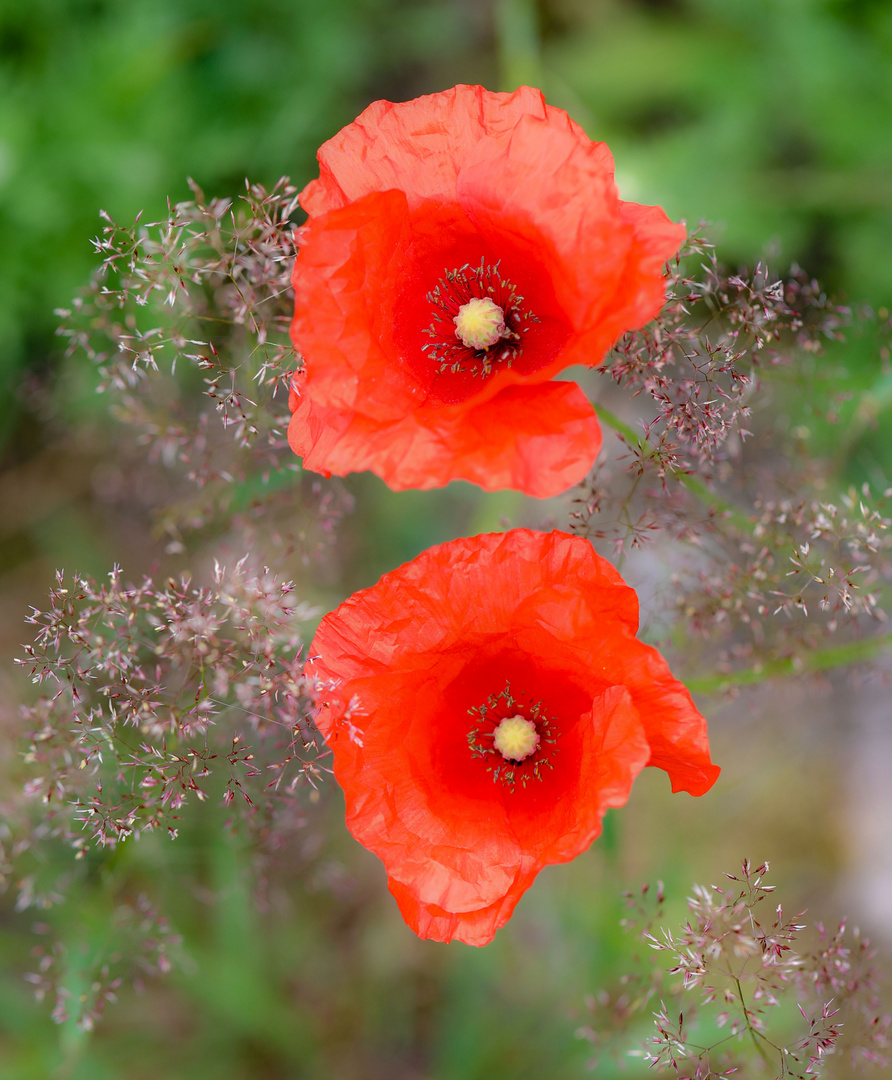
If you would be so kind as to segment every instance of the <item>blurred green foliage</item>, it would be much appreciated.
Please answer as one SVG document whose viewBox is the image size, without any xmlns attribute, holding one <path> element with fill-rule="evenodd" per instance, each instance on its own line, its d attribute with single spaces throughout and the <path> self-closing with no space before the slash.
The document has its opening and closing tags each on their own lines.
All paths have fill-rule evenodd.
<svg viewBox="0 0 892 1080">
<path fill-rule="evenodd" d="M 316 148 L 376 96 L 409 96 L 438 88 L 451 79 L 482 80 L 491 72 L 474 64 L 474 52 L 467 49 L 469 12 L 444 0 L 407 4 L 386 0 L 85 0 L 0 0 L 0 397 L 9 395 L 20 367 L 45 363 L 53 347 L 54 308 L 66 304 L 94 266 L 89 240 L 99 231 L 99 208 L 126 222 L 142 209 L 151 219 L 164 213 L 165 200 L 190 197 L 185 179 L 190 174 L 212 194 L 238 195 L 246 177 L 271 185 L 283 173 L 304 182 L 311 176 Z M 6 408 L 0 415 L 0 435 L 11 416 Z"/>
<path fill-rule="evenodd" d="M 15 429 L 14 389 L 21 372 L 54 364 L 53 307 L 64 305 L 94 265 L 88 239 L 97 232 L 99 207 L 122 220 L 163 214 L 165 198 L 188 198 L 187 174 L 213 195 L 237 195 L 246 177 L 269 184 L 286 172 L 300 185 L 313 176 L 316 147 L 376 97 L 405 98 L 463 81 L 507 88 L 531 80 L 614 150 L 624 197 L 663 204 L 672 216 L 716 221 L 723 235 L 720 253 L 730 262 L 772 251 L 780 264 L 795 258 L 854 301 L 892 302 L 892 4 L 878 0 L 259 0 L 0 0 L 0 401 L 0 447 Z M 628 809 L 592 855 L 545 874 L 493 946 L 483 952 L 416 942 L 395 911 L 378 864 L 344 835 L 334 806 L 328 853 L 356 879 L 345 891 L 294 881 L 285 912 L 259 913 L 250 895 L 246 854 L 221 831 L 221 814 L 208 806 L 176 842 L 142 840 L 117 867 L 84 874 L 66 904 L 51 915 L 16 916 L 6 906 L 0 926 L 0 1076 L 5 1080 L 141 1080 L 145 1078 L 252 1080 L 307 1077 L 463 1080 L 579 1076 L 588 1050 L 571 1039 L 584 993 L 622 970 L 618 893 L 638 876 L 666 876 L 679 902 L 692 878 L 710 879 L 757 843 L 756 857 L 783 853 L 796 879 L 831 871 L 843 839 L 785 834 L 800 821 L 827 821 L 822 784 L 785 785 L 775 766 L 760 765 L 761 785 L 783 790 L 796 809 L 785 826 L 770 798 L 733 790 L 709 811 L 667 798 L 653 777 L 643 777 Z M 22 923 L 50 919 L 74 951 L 101 947 L 109 894 L 153 884 L 184 941 L 185 966 L 139 999 L 126 989 L 93 1039 L 49 1020 L 50 1005 L 33 1003 L 21 973 L 34 969 Z M 434 510 L 430 494 L 373 497 L 380 484 L 362 480 L 358 534 L 378 536 L 375 558 L 362 551 L 351 564 L 357 586 L 438 539 L 492 527 L 515 503 L 478 495 L 458 506 L 451 493 Z M 107 535 L 66 510 L 63 497 L 31 530 L 28 552 L 59 564 L 106 562 Z M 890 403 L 888 375 L 865 374 L 877 400 L 872 422 Z"/>
<path fill-rule="evenodd" d="M 892 7 L 883 0 L 676 0 L 629 3 L 613 0 L 572 3 L 555 7 L 556 22 L 545 55 L 545 87 L 552 99 L 575 113 L 593 137 L 605 139 L 614 151 L 623 197 L 661 203 L 670 215 L 716 223 L 722 257 L 732 263 L 768 251 L 781 266 L 796 258 L 831 291 L 844 292 L 850 301 L 890 304 L 892 293 L 892 81 Z"/>
<path fill-rule="evenodd" d="M 52 352 L 53 309 L 66 303 L 92 267 L 89 238 L 97 232 L 99 207 L 126 222 L 142 209 L 151 217 L 162 212 L 165 198 L 187 197 L 187 174 L 212 194 L 237 194 L 246 176 L 267 184 L 286 172 L 300 184 L 312 176 L 314 149 L 375 97 L 403 98 L 465 80 L 510 86 L 538 80 L 550 96 L 614 149 L 624 196 L 662 203 L 672 215 L 718 223 L 727 259 L 750 259 L 767 248 L 786 261 L 796 257 L 830 286 L 856 299 L 888 304 L 892 295 L 892 101 L 892 8 L 882 0 L 638 0 L 495 0 L 477 5 L 468 0 L 257 0 L 0 0 L 0 394 L 9 395 L 21 367 L 45 364 Z M 9 425 L 10 409 L 2 410 L 0 432 Z"/>
</svg>

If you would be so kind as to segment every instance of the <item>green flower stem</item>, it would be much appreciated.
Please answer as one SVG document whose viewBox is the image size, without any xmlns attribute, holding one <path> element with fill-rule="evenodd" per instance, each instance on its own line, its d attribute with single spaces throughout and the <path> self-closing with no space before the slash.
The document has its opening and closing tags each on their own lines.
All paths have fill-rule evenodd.
<svg viewBox="0 0 892 1080">
<path fill-rule="evenodd" d="M 772 678 L 827 670 L 870 660 L 886 649 L 892 647 L 892 632 L 865 639 L 813 650 L 801 656 L 768 661 L 745 670 L 726 674 L 714 674 L 684 679 L 685 684 L 691 692 L 705 694 L 718 693 L 731 688 L 758 684 Z"/>
<path fill-rule="evenodd" d="M 744 1022 L 757 1052 L 767 1065 L 771 1066 L 771 1060 L 765 1048 L 759 1040 L 766 1037 L 756 1030 L 751 1023 L 742 990 L 740 979 L 732 974 L 731 977 L 734 983 L 743 1013 Z M 782 1066 L 783 1064 L 783 1057 L 781 1056 Z M 774 1050 L 779 1050 L 775 1046 Z M 774 1046 L 774 1044 L 768 1044 Z"/>
<path fill-rule="evenodd" d="M 751 535 L 754 528 L 753 522 L 742 512 L 730 502 L 708 487 L 699 477 L 685 473 L 675 473 L 678 479 L 700 502 L 714 510 L 737 529 Z M 643 445 L 643 435 L 635 431 L 632 426 L 601 405 L 593 402 L 596 414 L 601 421 L 621 435 L 633 445 Z"/>
<path fill-rule="evenodd" d="M 759 684 L 772 678 L 826 670 L 870 660 L 886 649 L 892 647 L 892 632 L 861 640 L 814 650 L 802 656 L 767 661 L 741 671 L 724 674 L 712 674 L 684 679 L 691 692 L 707 694 L 721 693 L 727 689 Z M 701 503 L 714 509 L 722 518 L 741 531 L 752 534 L 754 524 L 743 512 L 712 490 L 697 476 L 679 473 L 677 478 Z M 632 426 L 599 404 L 593 404 L 599 419 L 633 445 L 643 445 L 643 438 Z"/>
<path fill-rule="evenodd" d="M 595 411 L 599 419 L 619 433 L 628 441 L 635 443 L 641 443 L 641 438 L 630 425 L 598 403 L 592 403 Z"/>
</svg>

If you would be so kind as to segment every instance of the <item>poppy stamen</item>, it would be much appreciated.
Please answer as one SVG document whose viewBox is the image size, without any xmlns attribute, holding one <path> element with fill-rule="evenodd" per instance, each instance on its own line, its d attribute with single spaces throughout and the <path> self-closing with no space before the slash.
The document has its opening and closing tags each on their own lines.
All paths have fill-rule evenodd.
<svg viewBox="0 0 892 1080">
<path fill-rule="evenodd" d="M 433 320 L 425 332 L 433 340 L 421 347 L 437 365 L 438 374 L 470 371 L 473 375 L 489 376 L 498 365 L 510 366 L 521 350 L 523 337 L 532 323 L 540 321 L 533 313 L 522 309 L 523 297 L 517 295 L 517 286 L 501 276 L 498 263 L 488 265 L 482 257 L 479 266 L 472 268 L 469 264 L 447 271 L 426 298 L 433 307 Z"/>
<path fill-rule="evenodd" d="M 525 788 L 530 778 L 542 780 L 544 768 L 553 769 L 548 753 L 556 753 L 555 738 L 550 721 L 543 711 L 543 702 L 529 703 L 524 707 L 520 707 L 507 684 L 499 693 L 490 695 L 482 705 L 470 708 L 467 713 L 478 721 L 468 734 L 468 745 L 474 757 L 496 757 L 496 761 L 487 767 L 494 780 L 503 782 L 513 791 L 517 780 Z"/>
</svg>

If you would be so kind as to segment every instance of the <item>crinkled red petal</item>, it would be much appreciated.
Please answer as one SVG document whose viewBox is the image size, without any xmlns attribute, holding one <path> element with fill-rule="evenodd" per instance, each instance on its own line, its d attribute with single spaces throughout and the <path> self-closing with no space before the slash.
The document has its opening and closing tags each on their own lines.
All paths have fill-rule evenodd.
<svg viewBox="0 0 892 1080">
<path fill-rule="evenodd" d="M 304 227 L 303 241 L 291 275 L 296 299 L 291 335 L 307 359 L 314 399 L 328 407 L 357 410 L 381 420 L 398 420 L 424 396 L 416 382 L 401 368 L 392 343 L 393 321 L 392 312 L 405 277 L 414 277 L 405 195 L 397 190 L 373 194 Z"/>
<path fill-rule="evenodd" d="M 702 793 L 719 772 L 709 761 L 705 722 L 657 653 L 634 638 L 637 622 L 636 595 L 586 541 L 565 534 L 516 531 L 455 541 L 433 548 L 348 600 L 320 623 L 307 671 L 320 681 L 318 725 L 333 752 L 335 773 L 346 795 L 348 826 L 358 840 L 381 857 L 406 920 L 423 936 L 484 943 L 509 916 L 516 900 L 542 866 L 573 858 L 597 836 L 605 809 L 625 803 L 634 777 L 646 763 L 668 770 L 674 787 Z M 508 682 L 516 701 L 541 702 L 557 742 L 540 779 L 510 790 L 487 771 L 491 759 L 472 756 L 468 747 L 469 711 Z"/>
<path fill-rule="evenodd" d="M 446 942 L 457 940 L 469 945 L 484 946 L 493 939 L 497 930 L 509 920 L 522 894 L 529 888 L 538 872 L 537 868 L 524 874 L 519 873 L 515 879 L 513 889 L 492 904 L 469 912 L 456 913 L 439 907 L 435 904 L 421 903 L 409 888 L 392 878 L 388 878 L 389 888 L 397 903 L 404 920 L 420 938 Z"/>
<path fill-rule="evenodd" d="M 566 114 L 545 104 L 540 92 L 524 87 L 512 94 L 494 94 L 479 87 L 461 86 L 403 104 L 375 103 L 319 151 L 320 178 L 306 187 L 301 199 L 310 216 L 294 271 L 296 303 L 291 335 L 306 359 L 307 394 L 320 409 L 354 410 L 360 417 L 334 419 L 341 435 L 335 439 L 298 439 L 314 452 L 306 457 L 307 467 L 338 474 L 386 465 L 382 477 L 394 487 L 437 486 L 459 476 L 493 489 L 504 485 L 484 479 L 494 450 L 488 442 L 457 455 L 438 449 L 437 480 L 391 466 L 405 460 L 409 432 L 428 425 L 433 430 L 419 441 L 429 447 L 440 441 L 436 411 L 464 405 L 470 409 L 501 397 L 509 387 L 545 383 L 571 364 L 597 365 L 620 335 L 655 316 L 664 298 L 662 264 L 675 253 L 686 232 L 657 208 L 621 202 L 615 189 L 612 157 L 604 144 L 592 142 Z M 424 349 L 433 312 L 426 296 L 447 272 L 482 261 L 498 266 L 539 321 L 531 322 L 510 365 L 498 361 L 485 377 L 472 369 L 443 371 Z M 591 463 L 585 451 L 570 471 L 581 478 Z M 375 428 L 375 452 L 363 452 L 369 428 Z M 515 487 L 512 471 L 499 462 L 495 468 Z M 387 423 L 395 446 L 386 453 Z M 447 416 L 441 426 L 453 432 L 454 418 Z M 554 491 L 549 478 L 537 487 Z"/>
<path fill-rule="evenodd" d="M 456 408 L 407 413 L 401 420 L 391 423 L 377 421 L 354 411 L 319 406 L 307 389 L 305 375 L 297 373 L 292 399 L 293 413 L 288 431 L 289 444 L 308 470 L 338 475 L 369 469 L 395 490 L 435 488 L 458 478 L 474 482 L 486 490 L 516 489 L 541 499 L 558 494 L 582 480 L 594 462 L 601 447 L 601 431 L 591 405 L 576 383 L 552 382 L 543 385 L 510 387 L 475 408 Z"/>
<path fill-rule="evenodd" d="M 301 204 L 311 217 L 341 207 L 372 192 L 399 189 L 405 191 L 413 205 L 426 200 L 452 200 L 461 163 L 482 142 L 497 157 L 511 140 L 516 123 L 530 113 L 585 134 L 563 111 L 547 105 L 541 91 L 525 86 L 512 93 L 494 93 L 480 86 L 459 85 L 445 91 L 398 104 L 376 100 L 354 121 L 322 146 L 317 155 L 320 165 L 320 177 L 306 186 L 300 197 Z"/>
<path fill-rule="evenodd" d="M 353 409 L 380 420 L 398 418 L 408 410 L 433 409 L 455 404 L 477 405 L 511 385 L 545 381 L 566 366 L 563 354 L 574 335 L 553 292 L 549 267 L 542 259 L 529 259 L 526 244 L 504 230 L 486 238 L 456 205 L 424 205 L 410 216 L 403 192 L 376 193 L 310 221 L 304 229 L 302 248 L 295 262 L 292 278 L 296 299 L 291 335 L 306 358 L 310 392 L 319 405 Z M 431 323 L 433 308 L 426 296 L 448 270 L 468 264 L 479 264 L 481 260 L 498 265 L 537 316 L 524 337 L 523 347 L 510 366 L 498 365 L 487 378 L 471 372 L 441 372 L 422 347 L 432 340 L 425 332 Z"/>
</svg>

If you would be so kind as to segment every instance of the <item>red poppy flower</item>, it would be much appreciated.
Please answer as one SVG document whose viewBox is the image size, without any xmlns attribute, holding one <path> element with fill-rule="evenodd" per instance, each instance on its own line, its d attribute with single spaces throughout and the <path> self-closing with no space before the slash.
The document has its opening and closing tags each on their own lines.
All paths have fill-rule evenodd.
<svg viewBox="0 0 892 1080">
<path fill-rule="evenodd" d="M 661 209 L 620 201 L 614 182 L 612 158 L 605 144 L 592 142 L 563 111 L 546 105 L 541 92 L 524 86 L 512 94 L 492 93 L 476 85 L 458 87 L 401 104 L 378 101 L 319 150 L 320 176 L 303 190 L 300 202 L 309 215 L 293 274 L 296 302 L 291 336 L 306 360 L 294 383 L 289 441 L 308 469 L 338 474 L 371 469 L 395 489 L 436 487 L 462 477 L 490 490 L 512 487 L 543 498 L 582 480 L 600 449 L 600 430 L 591 405 L 576 384 L 552 378 L 571 364 L 597 365 L 620 334 L 653 318 L 664 300 L 662 267 L 684 238 L 684 226 L 671 223 Z"/>
<path fill-rule="evenodd" d="M 638 600 L 611 565 L 578 536 L 520 530 L 452 541 L 429 550 L 352 597 L 321 621 L 306 671 L 318 680 L 318 726 L 332 751 L 334 772 L 346 796 L 347 825 L 355 837 L 384 861 L 391 890 L 408 924 L 420 937 L 482 945 L 491 940 L 543 865 L 572 860 L 598 836 L 605 809 L 625 804 L 635 775 L 647 764 L 667 771 L 674 789 L 702 795 L 720 772 L 710 761 L 705 721 L 657 651 L 637 640 Z"/>
</svg>

